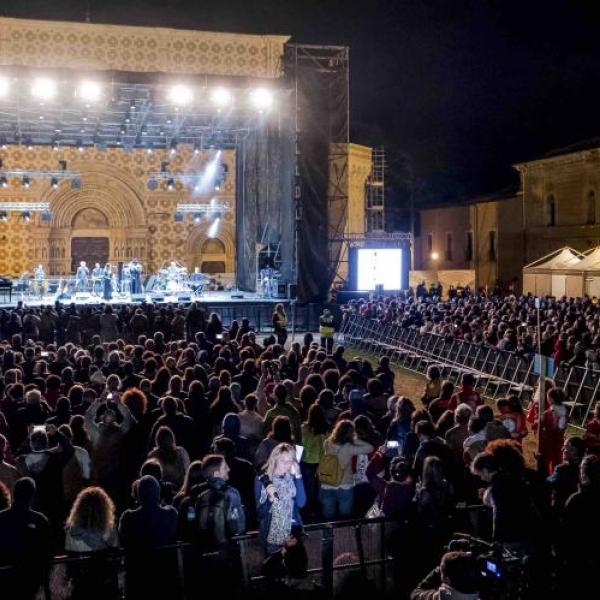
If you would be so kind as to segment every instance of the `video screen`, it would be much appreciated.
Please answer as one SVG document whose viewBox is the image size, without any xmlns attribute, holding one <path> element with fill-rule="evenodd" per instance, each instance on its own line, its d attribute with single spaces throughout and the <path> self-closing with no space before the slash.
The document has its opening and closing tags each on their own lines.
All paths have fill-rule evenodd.
<svg viewBox="0 0 600 600">
<path fill-rule="evenodd" d="M 401 285 L 402 249 L 394 248 L 387 248 L 383 249 L 358 249 L 358 290 L 374 290 L 377 285 L 383 285 L 384 290 L 401 290 Z"/>
</svg>

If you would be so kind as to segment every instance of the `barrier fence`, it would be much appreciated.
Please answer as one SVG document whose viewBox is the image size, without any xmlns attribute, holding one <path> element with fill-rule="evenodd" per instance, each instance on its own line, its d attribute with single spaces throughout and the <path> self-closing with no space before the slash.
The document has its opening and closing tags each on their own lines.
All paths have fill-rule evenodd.
<svg viewBox="0 0 600 600">
<path fill-rule="evenodd" d="M 517 393 L 523 402 L 529 400 L 539 379 L 534 367 L 534 355 L 521 355 L 491 346 L 443 336 L 429 332 L 421 333 L 416 327 L 403 327 L 397 324 L 385 324 L 375 319 L 354 314 L 347 314 L 338 335 L 339 342 L 371 353 L 389 356 L 392 363 L 409 370 L 425 374 L 429 366 L 438 365 L 444 378 L 458 384 L 463 373 L 472 373 L 483 397 L 494 400 L 509 393 Z M 556 385 L 564 388 L 567 394 L 571 426 L 581 429 L 592 411 L 594 403 L 600 399 L 600 371 L 584 367 L 557 367 L 551 377 Z"/>
<path fill-rule="evenodd" d="M 331 596 L 335 595 L 347 573 L 355 572 L 367 577 L 380 592 L 392 590 L 393 578 L 389 545 L 395 522 L 385 518 L 377 518 L 306 525 L 304 542 L 308 557 L 308 576 Z M 98 553 L 57 556 L 52 559 L 49 571 L 37 595 L 37 600 L 65 600 L 76 596 L 76 581 L 83 577 L 95 583 L 94 577 L 102 580 L 107 589 L 101 596 L 107 600 L 127 597 L 128 563 L 122 549 L 107 553 Z M 190 594 L 190 579 L 206 586 L 215 572 L 215 552 L 200 554 L 191 544 L 178 543 L 172 546 L 155 549 L 152 564 L 173 565 L 174 569 L 161 571 L 161 582 L 170 589 L 169 598 L 187 600 L 196 594 Z M 261 571 L 266 554 L 255 532 L 233 538 L 229 554 L 235 560 L 229 560 L 226 572 L 227 581 L 222 582 L 231 593 L 239 596 L 251 591 L 259 593 L 265 581 Z M 0 584 L 5 585 L 7 576 L 14 572 L 11 567 L 0 567 Z"/>
</svg>

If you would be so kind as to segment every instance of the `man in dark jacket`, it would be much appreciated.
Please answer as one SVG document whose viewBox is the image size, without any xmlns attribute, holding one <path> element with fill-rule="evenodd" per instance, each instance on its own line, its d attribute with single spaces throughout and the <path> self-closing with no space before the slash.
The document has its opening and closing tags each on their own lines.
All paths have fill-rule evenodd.
<svg viewBox="0 0 600 600">
<path fill-rule="evenodd" d="M 30 509 L 36 490 L 35 482 L 30 478 L 21 478 L 15 484 L 12 507 L 0 512 L 0 566 L 12 565 L 15 569 L 5 570 L 0 569 L 0 588 L 3 597 L 21 600 L 34 598 L 46 574 L 50 557 L 50 530 L 47 518 L 42 514 Z"/>
<path fill-rule="evenodd" d="M 127 597 L 138 598 L 176 598 L 180 596 L 177 578 L 177 555 L 174 549 L 165 547 L 176 543 L 177 537 L 177 511 L 171 506 L 162 506 L 160 499 L 160 485 L 154 477 L 146 475 L 139 480 L 138 489 L 139 507 L 132 510 L 126 510 L 121 517 L 119 525 L 119 534 L 125 553 L 127 572 Z"/>
</svg>

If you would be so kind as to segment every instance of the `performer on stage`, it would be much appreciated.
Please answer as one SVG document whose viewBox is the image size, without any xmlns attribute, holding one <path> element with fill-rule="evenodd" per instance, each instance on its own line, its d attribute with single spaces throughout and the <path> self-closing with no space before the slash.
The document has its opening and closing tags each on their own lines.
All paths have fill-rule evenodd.
<svg viewBox="0 0 600 600">
<path fill-rule="evenodd" d="M 179 281 L 180 268 L 175 261 L 171 261 L 167 270 L 167 284 L 166 289 L 169 291 L 175 291 L 179 288 L 178 279 Z"/>
<path fill-rule="evenodd" d="M 103 270 L 99 263 L 96 263 L 94 268 L 92 271 L 92 293 L 99 296 L 102 289 Z"/>
<path fill-rule="evenodd" d="M 40 298 L 44 295 L 46 287 L 45 278 L 45 272 L 43 266 L 39 264 L 34 270 L 34 276 L 35 290 L 37 294 L 38 294 Z"/>
<path fill-rule="evenodd" d="M 121 274 L 120 291 L 125 294 L 131 294 L 131 280 L 130 263 L 123 263 Z"/>
<path fill-rule="evenodd" d="M 139 263 L 137 258 L 135 258 L 129 263 L 129 268 L 131 279 L 131 294 L 138 294 L 143 293 L 141 281 L 142 265 Z"/>
<path fill-rule="evenodd" d="M 76 282 L 75 291 L 87 291 L 88 286 L 89 274 L 89 269 L 86 265 L 86 261 L 81 261 L 79 266 L 76 272 Z"/>
<path fill-rule="evenodd" d="M 111 300 L 113 291 L 113 278 L 111 263 L 107 263 L 102 271 L 103 295 L 104 300 Z"/>
</svg>

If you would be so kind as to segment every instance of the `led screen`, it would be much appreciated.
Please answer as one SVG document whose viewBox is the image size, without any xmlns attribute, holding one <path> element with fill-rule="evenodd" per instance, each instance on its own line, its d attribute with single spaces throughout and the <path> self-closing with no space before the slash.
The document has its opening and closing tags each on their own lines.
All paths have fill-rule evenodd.
<svg viewBox="0 0 600 600">
<path fill-rule="evenodd" d="M 402 249 L 358 249 L 358 290 L 374 290 L 378 284 L 383 285 L 384 290 L 401 290 Z"/>
</svg>

